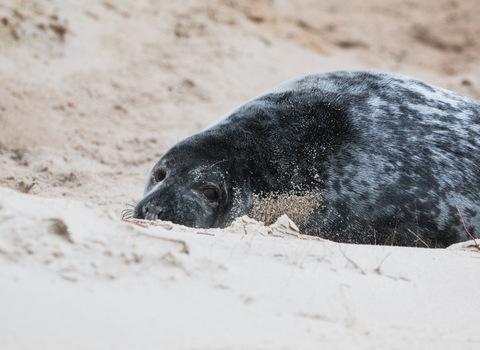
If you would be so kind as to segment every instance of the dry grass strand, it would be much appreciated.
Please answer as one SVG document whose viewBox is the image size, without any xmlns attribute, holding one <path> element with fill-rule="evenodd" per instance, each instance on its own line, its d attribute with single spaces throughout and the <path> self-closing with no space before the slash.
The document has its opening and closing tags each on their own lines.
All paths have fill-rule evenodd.
<svg viewBox="0 0 480 350">
<path fill-rule="evenodd" d="M 417 238 L 417 242 L 419 241 L 423 243 L 426 246 L 424 247 L 430 248 L 430 246 L 417 234 L 411 230 L 412 229 L 407 228 L 408 232 L 409 232 Z"/>
<path fill-rule="evenodd" d="M 473 236 L 468 230 L 466 226 L 465 222 L 458 206 L 457 204 L 456 207 L 464 228 L 466 232 L 473 241 L 475 245 L 479 250 L 480 248 L 480 247 L 476 240 Z"/>
</svg>

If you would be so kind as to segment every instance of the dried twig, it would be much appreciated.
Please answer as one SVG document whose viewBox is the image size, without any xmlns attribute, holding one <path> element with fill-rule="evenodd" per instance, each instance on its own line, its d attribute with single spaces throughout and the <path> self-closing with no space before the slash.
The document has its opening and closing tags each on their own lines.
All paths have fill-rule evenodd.
<svg viewBox="0 0 480 350">
<path fill-rule="evenodd" d="M 390 251 L 380 262 L 378 266 L 374 269 L 374 273 L 375 272 L 380 275 L 382 274 L 381 271 L 381 267 L 383 263 L 391 254 Z"/>
<path fill-rule="evenodd" d="M 142 220 L 129 219 L 125 219 L 125 221 L 127 221 L 129 223 L 135 224 L 135 225 L 146 228 L 151 226 L 150 224 L 142 222 Z"/>
<path fill-rule="evenodd" d="M 393 236 L 392 234 L 391 245 L 393 246 L 395 238 L 397 232 L 397 228 L 399 219 L 398 216 L 402 209 L 401 209 L 399 205 L 397 210 L 396 217 L 396 221 Z"/>
<path fill-rule="evenodd" d="M 350 263 L 356 268 L 363 274 L 366 275 L 366 273 L 364 269 L 359 266 L 359 265 L 346 255 L 346 254 L 340 246 L 339 249 L 340 250 L 342 254 L 345 258 Z"/>
<path fill-rule="evenodd" d="M 202 232 L 195 232 L 198 234 L 210 236 L 214 236 L 216 235 L 212 233 Z"/>
<path fill-rule="evenodd" d="M 416 200 L 416 198 L 414 198 L 415 214 L 415 219 L 417 227 L 417 234 L 419 233 L 420 229 L 418 218 L 418 210 Z"/>
<path fill-rule="evenodd" d="M 456 207 L 464 228 L 467 233 L 473 241 L 475 245 L 479 250 L 480 248 L 480 247 L 476 240 L 473 236 L 468 230 L 465 224 L 464 220 L 462 216 L 459 208 L 457 204 Z"/>
<path fill-rule="evenodd" d="M 430 248 L 428 244 L 417 234 L 408 228 L 406 229 L 417 238 L 417 242 L 420 241 L 428 248 Z"/>
</svg>

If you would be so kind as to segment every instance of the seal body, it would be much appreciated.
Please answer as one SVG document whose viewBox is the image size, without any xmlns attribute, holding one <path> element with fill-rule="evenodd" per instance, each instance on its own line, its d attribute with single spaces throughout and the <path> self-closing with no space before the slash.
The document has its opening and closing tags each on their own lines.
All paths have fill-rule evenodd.
<svg viewBox="0 0 480 350">
<path fill-rule="evenodd" d="M 224 227 L 241 215 L 272 219 L 291 212 L 303 233 L 341 242 L 438 247 L 443 247 L 469 238 L 466 229 L 474 236 L 480 228 L 480 104 L 468 98 L 405 76 L 368 72 L 332 72 L 306 76 L 287 82 L 244 104 L 211 127 L 176 144 L 153 167 L 146 185 L 144 196 L 133 209 L 133 217 L 152 220 L 159 219 L 199 228 Z"/>
</svg>

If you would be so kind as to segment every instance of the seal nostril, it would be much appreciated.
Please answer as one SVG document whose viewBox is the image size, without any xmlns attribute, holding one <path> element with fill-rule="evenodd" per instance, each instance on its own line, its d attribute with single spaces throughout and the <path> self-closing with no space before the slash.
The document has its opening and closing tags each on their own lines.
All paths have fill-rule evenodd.
<svg viewBox="0 0 480 350">
<path fill-rule="evenodd" d="M 149 208 L 149 204 L 145 204 L 147 205 L 144 205 L 141 211 L 143 215 L 143 219 L 147 219 L 148 221 L 149 211 L 150 211 Z"/>
<path fill-rule="evenodd" d="M 165 169 L 159 169 L 155 171 L 154 176 L 153 176 L 156 183 L 163 181 L 165 179 L 166 175 L 167 174 Z"/>
</svg>

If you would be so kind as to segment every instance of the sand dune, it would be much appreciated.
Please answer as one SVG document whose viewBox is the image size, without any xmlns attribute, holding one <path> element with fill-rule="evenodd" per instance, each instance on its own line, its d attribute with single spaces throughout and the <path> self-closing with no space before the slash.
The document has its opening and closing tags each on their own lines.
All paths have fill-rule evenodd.
<svg viewBox="0 0 480 350">
<path fill-rule="evenodd" d="M 480 3 L 475 0 L 453 1 L 321 1 L 192 1 L 0 0 L 0 257 L 0 349 L 311 349 L 324 347 L 334 349 L 477 349 L 480 345 L 480 282 L 480 253 L 468 242 L 445 250 L 340 244 L 267 229 L 260 223 L 244 221 L 227 230 L 198 231 L 171 225 L 144 227 L 119 220 L 125 204 L 141 197 L 145 180 L 153 163 L 173 144 L 211 124 L 238 105 L 281 82 L 308 73 L 341 69 L 385 70 L 409 75 L 480 100 Z"/>
</svg>

